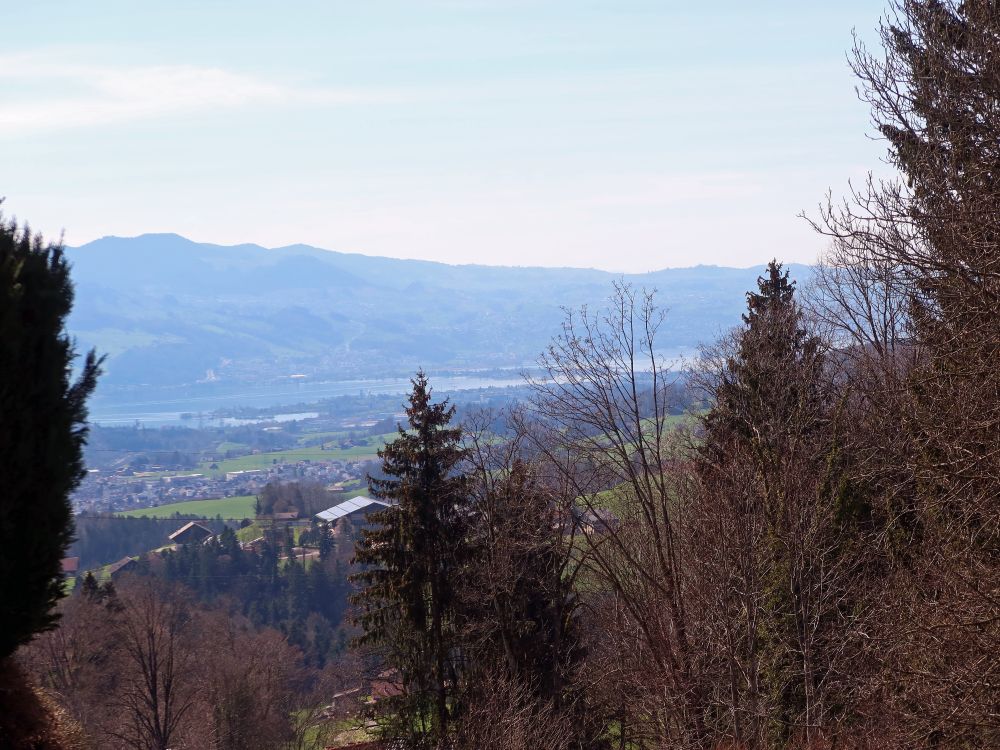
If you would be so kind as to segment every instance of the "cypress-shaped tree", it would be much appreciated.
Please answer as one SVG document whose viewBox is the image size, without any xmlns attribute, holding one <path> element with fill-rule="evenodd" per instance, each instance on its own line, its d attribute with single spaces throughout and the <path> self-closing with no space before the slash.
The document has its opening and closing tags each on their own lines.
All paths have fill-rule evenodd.
<svg viewBox="0 0 1000 750">
<path fill-rule="evenodd" d="M 57 619 L 52 607 L 63 594 L 61 560 L 74 532 L 69 497 L 84 474 L 82 450 L 86 437 L 86 400 L 96 385 L 100 362 L 92 351 L 86 357 L 78 377 L 73 380 L 74 346 L 64 327 L 74 299 L 69 266 L 60 243 L 44 243 L 41 237 L 0 218 L 0 486 L 4 487 L 0 501 L 0 661 L 37 633 L 53 626 Z"/>
<path fill-rule="evenodd" d="M 360 622 L 365 632 L 360 642 L 377 647 L 386 665 L 397 672 L 403 693 L 390 703 L 392 719 L 385 730 L 415 746 L 435 746 L 447 734 L 451 716 L 450 692 L 456 688 L 454 609 L 456 605 L 455 576 L 462 557 L 468 481 L 459 468 L 465 454 L 460 444 L 461 429 L 449 426 L 455 410 L 447 401 L 435 404 L 425 373 L 417 372 L 406 411 L 409 429 L 399 428 L 398 437 L 379 451 L 385 479 L 368 478 L 372 496 L 390 502 L 391 506 L 368 517 L 373 526 L 364 530 L 356 550 L 356 562 L 368 567 L 353 578 L 364 587 L 353 599 L 361 609 Z"/>
</svg>

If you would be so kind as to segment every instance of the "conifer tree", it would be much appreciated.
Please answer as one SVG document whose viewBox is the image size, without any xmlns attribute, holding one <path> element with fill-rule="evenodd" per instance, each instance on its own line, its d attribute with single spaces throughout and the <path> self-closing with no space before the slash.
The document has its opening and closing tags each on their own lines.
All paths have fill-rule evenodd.
<svg viewBox="0 0 1000 750">
<path fill-rule="evenodd" d="M 95 599 L 99 596 L 99 586 L 96 579 L 91 571 L 88 571 L 82 580 L 81 589 L 82 594 L 88 598 Z"/>
<path fill-rule="evenodd" d="M 758 290 L 747 293 L 747 311 L 713 387 L 714 406 L 704 419 L 704 439 L 698 447 L 698 471 L 708 498 L 709 514 L 723 507 L 739 529 L 730 547 L 707 551 L 706 557 L 730 556 L 721 565 L 737 572 L 742 600 L 729 611 L 739 612 L 731 626 L 744 634 L 736 639 L 730 664 L 746 664 L 745 678 L 733 675 L 731 688 L 731 731 L 740 742 L 784 745 L 801 726 L 813 732 L 826 715 L 820 689 L 823 674 L 821 649 L 833 607 L 823 593 L 835 590 L 828 575 L 833 551 L 831 513 L 833 505 L 824 478 L 831 446 L 823 372 L 824 358 L 819 338 L 809 334 L 794 298 L 795 287 L 778 261 L 772 261 L 758 281 Z"/>
<path fill-rule="evenodd" d="M 84 474 L 82 450 L 87 434 L 85 401 L 95 387 L 100 365 L 93 351 L 86 356 L 77 380 L 71 379 L 75 351 L 64 327 L 74 299 L 69 269 L 61 244 L 43 243 L 41 237 L 0 218 L 0 484 L 4 488 L 0 503 L 0 661 L 37 633 L 52 627 L 58 617 L 51 611 L 63 592 L 61 560 L 74 532 L 69 496 Z"/>
<path fill-rule="evenodd" d="M 734 433 L 746 439 L 754 438 L 760 451 L 774 447 L 761 443 L 781 438 L 782 425 L 788 425 L 796 411 L 816 413 L 818 378 L 813 377 L 822 366 L 818 338 L 808 335 L 802 324 L 802 314 L 794 300 L 795 282 L 789 280 L 789 272 L 773 259 L 757 282 L 758 290 L 747 292 L 747 311 L 742 317 L 745 326 L 739 333 L 736 352 L 728 358 L 716 390 L 714 407 L 707 417 L 706 424 L 710 437 Z M 710 451 L 713 446 L 710 440 L 706 445 Z M 761 430 L 765 424 L 771 429 Z"/>
<path fill-rule="evenodd" d="M 318 531 L 319 537 L 318 544 L 320 560 L 326 561 L 334 551 L 334 544 L 332 536 L 332 531 L 326 523 L 318 525 Z"/>
<path fill-rule="evenodd" d="M 360 622 L 365 631 L 360 643 L 377 647 L 387 666 L 396 671 L 403 693 L 389 704 L 393 714 L 387 733 L 402 737 L 414 746 L 436 746 L 446 737 L 451 719 L 450 695 L 457 683 L 455 620 L 455 574 L 461 561 L 464 542 L 464 505 L 467 500 L 467 477 L 459 471 L 465 452 L 460 444 L 461 429 L 449 426 L 455 410 L 447 401 L 432 403 L 432 391 L 422 370 L 414 377 L 406 411 L 409 430 L 400 426 L 398 437 L 378 452 L 386 479 L 368 478 L 371 495 L 391 503 L 390 507 L 369 516 L 372 527 L 363 531 L 356 553 L 356 562 L 368 567 L 353 578 L 365 586 L 353 599 L 361 609 Z"/>
<path fill-rule="evenodd" d="M 507 467 L 477 465 L 476 500 L 468 535 L 471 554 L 461 583 L 463 636 L 469 659 L 465 683 L 471 688 L 470 702 L 480 701 L 492 688 L 487 683 L 501 675 L 522 686 L 541 705 L 582 710 L 585 702 L 575 693 L 574 680 L 585 656 L 579 615 L 580 601 L 575 589 L 577 562 L 572 540 L 565 532 L 565 521 L 553 492 L 540 481 L 537 467 L 518 459 Z M 574 724 L 583 736 L 585 722 L 578 716 Z"/>
<path fill-rule="evenodd" d="M 852 60 L 862 96 L 871 106 L 873 123 L 888 143 L 888 162 L 899 169 L 899 182 L 875 182 L 840 211 L 828 210 L 823 223 L 854 266 L 889 269 L 891 287 L 901 292 L 907 304 L 904 346 L 875 366 L 905 376 L 867 404 L 875 430 L 859 445 L 864 464 L 858 474 L 873 479 L 886 520 L 886 556 L 894 562 L 883 589 L 875 590 L 865 634 L 888 655 L 875 687 L 869 681 L 862 690 L 869 695 L 881 690 L 890 698 L 882 712 L 898 717 L 899 745 L 928 741 L 941 746 L 996 747 L 1000 742 L 997 714 L 1000 659 L 981 657 L 1000 653 L 1000 619 L 997 615 L 1000 586 L 1000 453 L 997 449 L 1000 426 L 1000 196 L 1000 119 L 997 115 L 1000 80 L 1000 6 L 993 0 L 895 0 L 879 29 L 883 48 L 876 53 L 857 43 Z M 846 328 L 856 327 L 867 310 L 844 309 Z"/>
</svg>

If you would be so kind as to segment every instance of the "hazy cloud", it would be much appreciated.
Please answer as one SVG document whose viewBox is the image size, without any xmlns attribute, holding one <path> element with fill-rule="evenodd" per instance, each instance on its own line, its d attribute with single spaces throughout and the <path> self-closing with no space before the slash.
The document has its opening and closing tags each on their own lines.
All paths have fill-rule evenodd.
<svg viewBox="0 0 1000 750">
<path fill-rule="evenodd" d="M 11 55 L 0 58 L 0 135 L 15 135 L 43 130 L 75 128 L 252 105 L 300 103 L 324 105 L 341 105 L 401 100 L 402 92 L 345 89 L 311 88 L 277 82 L 219 68 L 187 65 L 112 66 L 71 63 L 37 55 Z"/>
</svg>

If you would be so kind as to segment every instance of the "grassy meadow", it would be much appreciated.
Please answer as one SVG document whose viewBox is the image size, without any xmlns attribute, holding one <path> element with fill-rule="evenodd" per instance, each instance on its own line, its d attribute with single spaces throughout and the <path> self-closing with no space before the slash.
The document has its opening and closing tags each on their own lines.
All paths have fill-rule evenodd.
<svg viewBox="0 0 1000 750">
<path fill-rule="evenodd" d="M 129 517 L 169 518 L 178 513 L 185 516 L 194 516 L 214 518 L 220 514 L 223 518 L 232 519 L 255 518 L 255 511 L 256 495 L 246 495 L 226 498 L 195 500 L 169 504 L 153 508 L 134 509 L 117 515 Z"/>
<path fill-rule="evenodd" d="M 297 462 L 306 460 L 315 462 L 334 461 L 354 461 L 376 457 L 378 450 L 384 445 L 386 440 L 395 437 L 395 432 L 370 437 L 368 445 L 353 446 L 348 448 L 341 448 L 334 442 L 313 446 L 305 446 L 284 450 L 248 455 L 220 461 L 215 464 L 218 468 L 212 469 L 212 462 L 203 462 L 197 471 L 205 474 L 217 476 L 227 472 L 265 469 L 276 464 Z"/>
</svg>

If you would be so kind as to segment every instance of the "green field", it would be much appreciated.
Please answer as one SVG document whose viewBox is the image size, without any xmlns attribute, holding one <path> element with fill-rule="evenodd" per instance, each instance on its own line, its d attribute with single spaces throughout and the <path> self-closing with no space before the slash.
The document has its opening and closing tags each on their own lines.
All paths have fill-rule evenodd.
<svg viewBox="0 0 1000 750">
<path fill-rule="evenodd" d="M 294 463 L 306 460 L 315 462 L 360 460 L 375 457 L 378 449 L 384 445 L 386 439 L 394 437 L 395 433 L 369 437 L 369 445 L 353 446 L 346 449 L 337 448 L 335 443 L 327 443 L 330 447 L 325 449 L 321 446 L 301 447 L 285 450 L 243 456 L 216 462 L 217 469 L 211 469 L 211 462 L 202 463 L 198 471 L 203 473 L 217 476 L 227 472 L 248 470 L 265 469 L 273 465 L 283 463 Z"/>
<path fill-rule="evenodd" d="M 297 439 L 298 445 L 305 445 L 310 443 L 315 444 L 322 442 L 328 442 L 332 440 L 346 438 L 349 433 L 344 431 L 319 431 L 306 433 Z"/>
<path fill-rule="evenodd" d="M 236 529 L 235 533 L 236 537 L 240 542 L 249 542 L 264 535 L 264 525 L 256 521 L 245 528 Z M 296 525 L 291 527 L 292 536 L 295 544 L 299 544 L 300 536 L 310 528 L 306 526 Z"/>
<path fill-rule="evenodd" d="M 367 480 L 363 479 L 350 480 L 343 483 L 343 493 L 367 493 L 368 489 Z"/>
<path fill-rule="evenodd" d="M 235 533 L 237 538 L 241 542 L 249 542 L 262 536 L 263 534 L 263 528 L 259 523 L 255 522 L 243 528 L 237 529 Z"/>
<path fill-rule="evenodd" d="M 239 451 L 248 450 L 250 446 L 243 443 L 224 441 L 219 444 L 216 449 L 218 452 L 223 454 L 229 451 Z"/>
<path fill-rule="evenodd" d="M 117 515 L 131 517 L 169 518 L 178 513 L 185 516 L 195 516 L 213 518 L 220 515 L 224 518 L 230 519 L 255 518 L 255 510 L 256 496 L 249 495 L 215 499 L 196 500 L 164 505 L 154 508 L 137 509 L 124 512 Z"/>
</svg>

